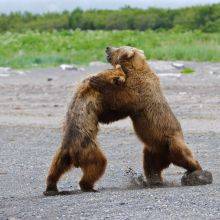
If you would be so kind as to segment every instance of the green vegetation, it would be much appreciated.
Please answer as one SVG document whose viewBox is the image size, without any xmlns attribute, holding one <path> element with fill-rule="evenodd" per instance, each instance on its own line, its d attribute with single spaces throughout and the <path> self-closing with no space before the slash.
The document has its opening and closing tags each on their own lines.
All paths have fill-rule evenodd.
<svg viewBox="0 0 220 220">
<path fill-rule="evenodd" d="M 11 13 L 10 15 L 0 14 L 0 32 L 10 31 L 13 32 L 23 32 L 27 30 L 49 31 L 58 30 L 74 29 L 79 28 L 83 30 L 137 30 L 144 31 L 149 29 L 154 30 L 159 30 L 163 29 L 166 30 L 173 29 L 178 32 L 195 30 L 199 30 L 203 32 L 220 32 L 220 4 L 214 4 L 212 5 L 198 6 L 179 9 L 164 9 L 150 8 L 145 10 L 134 8 L 126 7 L 119 10 L 90 10 L 84 11 L 77 9 L 71 12 L 64 11 L 63 13 L 46 13 L 41 15 L 37 15 L 26 12 L 27 13 Z"/>
<path fill-rule="evenodd" d="M 0 66 L 8 66 L 16 68 L 24 68 L 48 66 L 55 66 L 64 63 L 87 64 L 91 61 L 98 60 L 105 61 L 104 50 L 107 45 L 112 45 L 117 46 L 124 45 L 128 45 L 143 49 L 148 59 L 169 60 L 185 60 L 208 61 L 220 62 L 220 35 L 217 33 L 203 33 L 199 31 L 180 33 L 182 32 L 177 33 L 173 31 L 162 31 L 158 32 L 152 31 L 99 31 L 85 31 L 77 30 L 73 31 L 60 31 L 46 32 L 28 31 L 24 33 L 12 33 L 8 32 L 0 35 Z"/>
<path fill-rule="evenodd" d="M 185 69 L 181 70 L 181 73 L 184 74 L 191 74 L 195 71 L 193 69 L 189 68 L 183 68 Z"/>
<path fill-rule="evenodd" d="M 143 49 L 148 59 L 169 60 L 186 60 L 207 61 L 220 62 L 220 4 L 214 4 L 212 5 L 199 6 L 177 9 L 162 9 L 150 8 L 145 10 L 134 8 L 126 7 L 119 10 L 90 10 L 84 11 L 77 9 L 71 12 L 65 11 L 61 13 L 47 13 L 39 15 L 27 12 L 23 13 L 0 14 L 0 66 L 8 66 L 16 68 L 45 67 L 43 66 L 56 66 L 62 63 L 88 64 L 90 62 L 96 60 L 105 61 L 104 54 L 104 50 L 107 45 L 116 45 L 114 46 L 128 45 Z M 184 69 L 182 72 L 186 74 L 192 71 Z"/>
</svg>

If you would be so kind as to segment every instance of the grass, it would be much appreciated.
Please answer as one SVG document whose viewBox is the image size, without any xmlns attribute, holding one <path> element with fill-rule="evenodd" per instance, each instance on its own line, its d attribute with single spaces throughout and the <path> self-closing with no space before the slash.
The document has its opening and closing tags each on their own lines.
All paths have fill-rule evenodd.
<svg viewBox="0 0 220 220">
<path fill-rule="evenodd" d="M 195 71 L 193 69 L 189 68 L 183 68 L 185 69 L 181 70 L 181 73 L 184 74 L 191 74 Z"/>
<path fill-rule="evenodd" d="M 167 60 L 187 60 L 220 62 L 220 34 L 218 33 L 206 34 L 208 33 L 195 32 L 177 33 L 170 31 L 157 32 L 149 31 L 142 32 L 138 31 L 85 31 L 75 30 L 77 31 L 47 32 L 36 32 L 28 31 L 25 33 L 12 33 L 8 32 L 0 35 L 0 66 L 8 66 L 16 68 L 26 68 L 52 66 L 56 66 L 62 63 L 87 64 L 92 61 L 98 60 L 105 61 L 104 50 L 107 45 L 115 45 L 113 46 L 128 45 L 143 49 L 148 59 Z"/>
</svg>

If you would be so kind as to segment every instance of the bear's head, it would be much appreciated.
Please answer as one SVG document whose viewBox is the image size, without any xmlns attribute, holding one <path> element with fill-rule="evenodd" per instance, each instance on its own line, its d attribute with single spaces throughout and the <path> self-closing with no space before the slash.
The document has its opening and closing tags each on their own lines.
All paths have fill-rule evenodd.
<svg viewBox="0 0 220 220">
<path fill-rule="evenodd" d="M 122 69 L 126 72 L 126 70 L 132 70 L 130 69 L 137 70 L 141 70 L 145 68 L 146 66 L 146 59 L 143 51 L 133 47 L 125 46 L 121 46 L 123 47 L 107 47 L 106 50 L 106 57 L 108 62 L 114 66 L 119 65 L 117 64 L 121 65 Z"/>
</svg>

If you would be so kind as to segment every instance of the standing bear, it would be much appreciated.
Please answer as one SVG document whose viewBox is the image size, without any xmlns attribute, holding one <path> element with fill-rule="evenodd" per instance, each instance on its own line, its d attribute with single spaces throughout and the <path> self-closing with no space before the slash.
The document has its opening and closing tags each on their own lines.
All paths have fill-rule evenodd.
<svg viewBox="0 0 220 220">
<path fill-rule="evenodd" d="M 48 196 L 59 194 L 57 187 L 57 184 L 62 174 L 74 167 L 80 167 L 83 173 L 82 179 L 79 184 L 82 191 L 95 191 L 93 188 L 95 183 L 103 174 L 105 170 L 107 161 L 106 158 L 102 152 L 96 139 L 98 131 L 98 116 L 102 113 L 104 108 L 102 100 L 102 94 L 90 86 L 89 79 L 85 79 L 79 86 L 69 106 L 64 127 L 64 132 L 61 145 L 54 157 L 47 177 L 47 186 L 44 195 Z M 96 76 L 106 82 L 105 90 L 113 91 L 122 89 L 125 79 L 125 75 L 120 66 L 114 69 L 103 71 Z"/>
<path fill-rule="evenodd" d="M 196 170 L 199 175 L 202 168 L 197 160 L 193 157 L 192 153 L 184 141 L 183 133 L 180 124 L 173 113 L 164 96 L 161 88 L 159 79 L 152 69 L 147 64 L 145 56 L 143 52 L 135 48 L 125 46 L 120 48 L 106 47 L 107 61 L 114 66 L 119 64 L 126 75 L 126 80 L 123 89 L 119 91 L 111 91 L 105 90 L 106 82 L 98 76 L 95 76 L 90 79 L 90 85 L 102 93 L 103 97 L 103 101 L 105 108 L 99 116 L 99 122 L 108 123 L 121 118 L 125 117 L 129 115 L 133 123 L 134 129 L 137 135 L 144 144 L 143 159 L 143 165 L 145 174 L 149 184 L 158 185 L 163 184 L 162 171 L 172 163 L 187 170 L 187 174 L 189 174 Z"/>
</svg>

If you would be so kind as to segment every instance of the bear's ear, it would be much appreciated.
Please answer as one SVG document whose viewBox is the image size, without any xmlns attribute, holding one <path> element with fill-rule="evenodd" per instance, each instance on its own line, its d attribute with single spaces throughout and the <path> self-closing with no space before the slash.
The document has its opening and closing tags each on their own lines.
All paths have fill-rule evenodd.
<svg viewBox="0 0 220 220">
<path fill-rule="evenodd" d="M 128 50 L 124 51 L 120 54 L 119 53 L 118 60 L 119 62 L 122 61 L 128 60 L 132 58 L 135 54 L 135 52 L 132 48 L 132 50 Z"/>
</svg>

